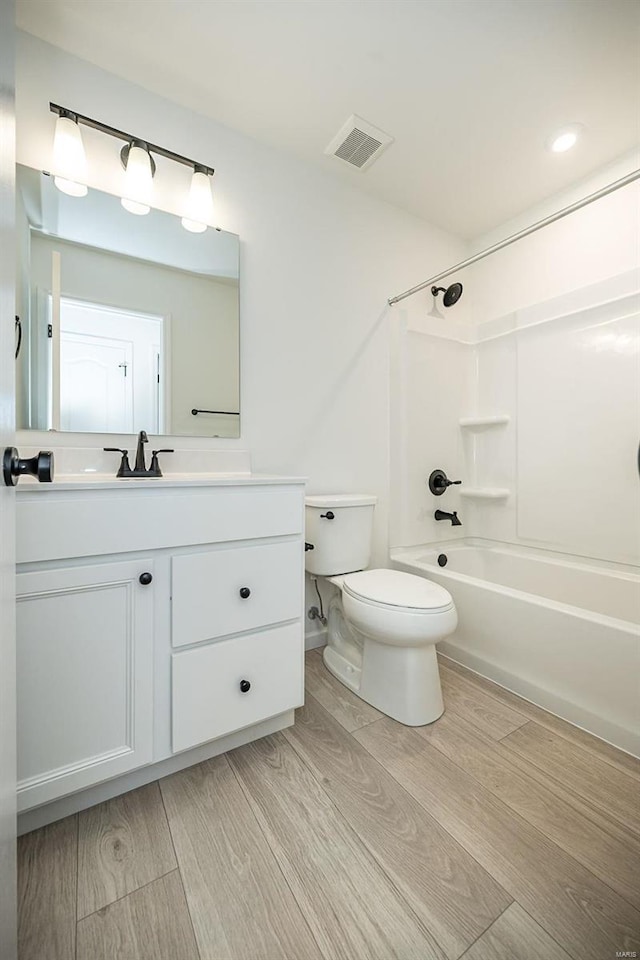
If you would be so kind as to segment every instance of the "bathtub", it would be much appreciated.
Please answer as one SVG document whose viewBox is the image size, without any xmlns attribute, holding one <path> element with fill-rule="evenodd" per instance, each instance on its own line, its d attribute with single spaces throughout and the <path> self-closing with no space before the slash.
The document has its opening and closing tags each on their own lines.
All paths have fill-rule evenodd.
<svg viewBox="0 0 640 960">
<path fill-rule="evenodd" d="M 413 547 L 394 548 L 391 552 L 392 566 L 436 581 L 450 592 L 458 609 L 459 625 L 454 635 L 437 646 L 441 653 L 636 756 L 640 755 L 640 571 L 634 567 L 599 562 L 533 549 L 471 539 Z M 440 554 L 447 558 L 444 567 L 437 564 Z"/>
</svg>

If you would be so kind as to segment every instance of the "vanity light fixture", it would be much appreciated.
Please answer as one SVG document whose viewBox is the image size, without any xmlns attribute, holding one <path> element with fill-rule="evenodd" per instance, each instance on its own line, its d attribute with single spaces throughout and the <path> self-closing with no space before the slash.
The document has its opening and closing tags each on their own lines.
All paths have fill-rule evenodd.
<svg viewBox="0 0 640 960">
<path fill-rule="evenodd" d="M 156 165 L 148 150 L 147 144 L 141 141 L 135 140 L 129 144 L 125 145 L 120 152 L 121 162 L 125 170 L 125 195 L 121 199 L 122 206 L 128 211 L 136 215 L 147 215 L 150 211 L 149 201 L 151 200 Z"/>
<path fill-rule="evenodd" d="M 51 102 L 50 111 L 57 115 L 54 149 L 54 182 L 59 189 L 74 196 L 83 196 L 87 194 L 86 180 L 86 160 L 79 126 L 83 124 L 126 143 L 119 154 L 125 171 L 125 185 L 121 202 L 124 208 L 138 216 L 149 213 L 153 189 L 153 179 L 156 169 L 154 154 L 187 166 L 193 170 L 190 189 L 185 206 L 185 216 L 182 220 L 183 227 L 192 232 L 204 232 L 212 219 L 213 209 L 210 179 L 214 174 L 214 169 L 130 134 Z"/>
<path fill-rule="evenodd" d="M 77 116 L 69 111 L 61 110 L 56 121 L 53 155 L 54 177 L 54 183 L 62 192 L 75 197 L 84 197 L 89 190 L 83 181 L 86 177 L 86 157 L 81 132 L 79 128 Z"/>
<path fill-rule="evenodd" d="M 207 228 L 207 222 L 212 219 L 213 211 L 213 201 L 209 174 L 203 166 L 196 164 L 193 172 L 187 204 L 187 216 L 182 218 L 182 226 L 187 230 L 194 233 L 204 232 Z"/>
</svg>

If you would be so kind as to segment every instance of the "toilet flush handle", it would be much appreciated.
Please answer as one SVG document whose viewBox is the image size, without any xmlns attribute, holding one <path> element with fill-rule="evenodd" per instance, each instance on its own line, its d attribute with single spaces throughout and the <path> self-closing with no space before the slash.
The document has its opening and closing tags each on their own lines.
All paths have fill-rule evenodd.
<svg viewBox="0 0 640 960">
<path fill-rule="evenodd" d="M 320 515 L 321 518 L 325 518 L 329 520 L 333 520 L 335 518 L 335 514 L 331 511 L 330 510 L 325 513 Z"/>
</svg>

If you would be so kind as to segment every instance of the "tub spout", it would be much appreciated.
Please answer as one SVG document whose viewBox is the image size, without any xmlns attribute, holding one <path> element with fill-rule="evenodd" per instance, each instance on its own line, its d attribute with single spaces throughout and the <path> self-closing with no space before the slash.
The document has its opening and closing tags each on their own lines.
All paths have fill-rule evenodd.
<svg viewBox="0 0 640 960">
<path fill-rule="evenodd" d="M 450 520 L 452 526 L 459 526 L 463 524 L 458 517 L 456 510 L 450 513 L 438 509 L 435 511 L 434 516 L 436 521 L 445 520 Z"/>
</svg>

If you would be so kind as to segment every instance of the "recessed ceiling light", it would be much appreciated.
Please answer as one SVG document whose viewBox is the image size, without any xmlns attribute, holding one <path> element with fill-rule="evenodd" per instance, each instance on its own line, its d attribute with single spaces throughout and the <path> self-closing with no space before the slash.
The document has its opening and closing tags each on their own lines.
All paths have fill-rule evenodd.
<svg viewBox="0 0 640 960">
<path fill-rule="evenodd" d="M 576 143 L 582 129 L 582 124 L 573 124 L 557 131 L 551 136 L 547 142 L 547 146 L 550 151 L 556 153 L 562 153 L 572 148 Z"/>
</svg>

